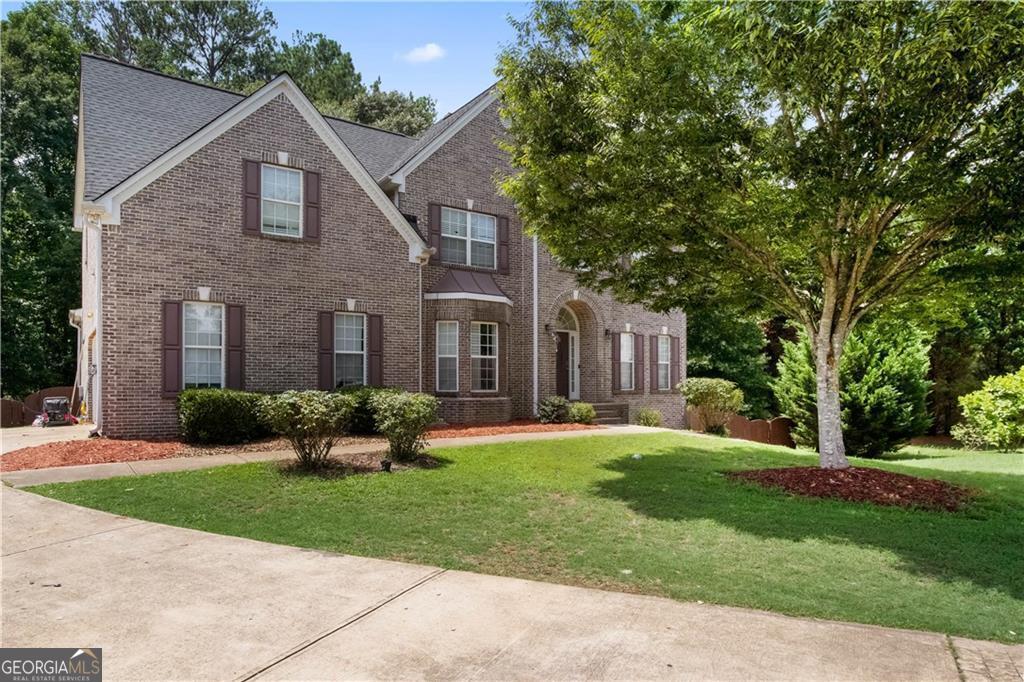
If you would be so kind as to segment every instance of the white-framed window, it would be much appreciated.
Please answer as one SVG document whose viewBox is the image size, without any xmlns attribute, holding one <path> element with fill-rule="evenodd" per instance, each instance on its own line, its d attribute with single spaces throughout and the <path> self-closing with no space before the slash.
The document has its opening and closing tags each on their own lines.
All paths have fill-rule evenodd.
<svg viewBox="0 0 1024 682">
<path fill-rule="evenodd" d="M 221 388 L 224 384 L 224 306 L 217 303 L 195 302 L 185 302 L 183 311 L 184 333 L 183 384 L 185 388 Z"/>
<path fill-rule="evenodd" d="M 335 348 L 334 379 L 336 388 L 358 385 L 366 385 L 367 362 L 366 357 L 366 315 L 359 313 L 336 313 L 334 338 Z"/>
<path fill-rule="evenodd" d="M 459 364 L 458 357 L 459 323 L 455 321 L 437 321 L 436 326 L 436 391 L 441 392 L 457 392 L 459 382 L 458 378 Z"/>
<path fill-rule="evenodd" d="M 670 390 L 671 374 L 670 370 L 671 358 L 671 337 L 667 335 L 659 335 L 657 338 L 657 390 Z"/>
<path fill-rule="evenodd" d="M 492 269 L 496 268 L 497 241 L 497 228 L 495 216 L 445 207 L 441 207 L 441 259 L 444 263 L 468 265 Z"/>
<path fill-rule="evenodd" d="M 493 322 L 472 322 L 471 331 L 471 353 L 472 391 L 498 391 L 498 324 Z"/>
<path fill-rule="evenodd" d="M 263 233 L 282 236 L 301 237 L 302 231 L 302 171 L 269 164 L 261 164 L 261 228 Z"/>
<path fill-rule="evenodd" d="M 634 390 L 634 334 L 626 332 L 619 335 L 620 351 L 620 389 L 626 391 Z"/>
</svg>

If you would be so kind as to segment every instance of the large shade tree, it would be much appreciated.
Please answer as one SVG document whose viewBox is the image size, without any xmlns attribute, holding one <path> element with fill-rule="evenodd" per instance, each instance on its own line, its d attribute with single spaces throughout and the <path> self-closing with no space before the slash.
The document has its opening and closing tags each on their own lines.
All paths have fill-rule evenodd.
<svg viewBox="0 0 1024 682">
<path fill-rule="evenodd" d="M 592 3 L 539 5 L 517 26 L 518 40 L 501 54 L 499 69 L 513 164 L 521 170 L 504 184 L 530 226 L 562 262 L 579 270 L 582 282 L 661 309 L 718 306 L 783 315 L 801 325 L 811 340 L 815 360 L 820 462 L 826 468 L 848 467 L 841 428 L 839 360 L 851 331 L 863 317 L 912 290 L 915 279 L 929 263 L 980 242 L 998 243 L 1018 227 L 1024 192 L 1024 110 L 1020 85 L 1024 69 L 1024 5 L 1015 3 L 874 2 L 870 3 Z"/>
</svg>

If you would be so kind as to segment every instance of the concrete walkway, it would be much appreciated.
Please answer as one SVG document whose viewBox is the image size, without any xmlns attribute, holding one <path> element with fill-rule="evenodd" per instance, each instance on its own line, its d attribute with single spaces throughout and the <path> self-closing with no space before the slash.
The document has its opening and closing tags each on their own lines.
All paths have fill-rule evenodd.
<svg viewBox="0 0 1024 682">
<path fill-rule="evenodd" d="M 22 448 L 62 441 L 86 440 L 94 425 L 89 422 L 75 425 L 44 427 L 27 426 L 11 427 L 0 429 L 0 453 L 5 453 Z"/>
<path fill-rule="evenodd" d="M 233 454 L 173 458 L 102 464 L 83 465 L 5 472 L 0 475 L 3 482 L 14 487 L 24 487 L 52 483 L 68 482 L 209 468 L 226 465 L 262 461 L 272 461 L 290 459 L 295 456 L 291 449 L 267 452 L 241 452 Z M 552 432 L 525 433 L 438 439 L 429 442 L 430 447 L 455 447 L 496 443 L 559 439 L 592 436 L 632 435 L 673 431 L 669 429 L 629 425 L 621 425 L 602 429 Z M 334 448 L 332 454 L 359 453 L 378 448 L 382 453 L 386 448 L 383 444 L 357 445 Z"/>
<path fill-rule="evenodd" d="M 343 679 L 501 679 L 930 680 L 1021 680 L 1024 649 L 927 633 L 787 617 L 769 613 L 526 581 L 305 550 L 149 523 L 77 507 L 9 488 L 0 490 L 3 520 L 2 646 L 102 646 L 106 680 Z"/>
</svg>

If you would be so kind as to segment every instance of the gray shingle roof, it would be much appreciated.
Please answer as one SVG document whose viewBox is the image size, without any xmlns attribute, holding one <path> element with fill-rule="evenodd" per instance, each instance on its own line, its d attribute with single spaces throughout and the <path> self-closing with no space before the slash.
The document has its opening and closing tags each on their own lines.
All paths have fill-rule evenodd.
<svg viewBox="0 0 1024 682">
<path fill-rule="evenodd" d="M 83 55 L 81 62 L 81 89 L 83 101 L 84 196 L 87 200 L 99 197 L 193 133 L 212 121 L 243 99 L 243 95 L 191 82 L 91 55 Z M 380 178 L 399 156 L 418 141 L 413 138 L 336 118 L 327 118 L 329 124 L 374 178 Z"/>
</svg>

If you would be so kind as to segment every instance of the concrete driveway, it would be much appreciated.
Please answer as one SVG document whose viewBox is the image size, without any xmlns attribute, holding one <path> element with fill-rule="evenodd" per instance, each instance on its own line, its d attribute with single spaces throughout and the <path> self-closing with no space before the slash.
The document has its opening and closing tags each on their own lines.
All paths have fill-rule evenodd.
<svg viewBox="0 0 1024 682">
<path fill-rule="evenodd" d="M 55 442 L 74 440 L 86 440 L 93 427 L 92 423 L 63 426 L 43 427 L 25 426 L 4 428 L 0 430 L 0 454 L 27 447 Z"/>
<path fill-rule="evenodd" d="M 300 549 L 164 526 L 80 508 L 8 488 L 2 488 L 3 538 L 3 646 L 102 647 L 105 679 L 656 679 L 1016 680 L 1024 666 L 1024 649 L 933 634 L 786 617 L 774 614 L 488 576 Z"/>
</svg>

